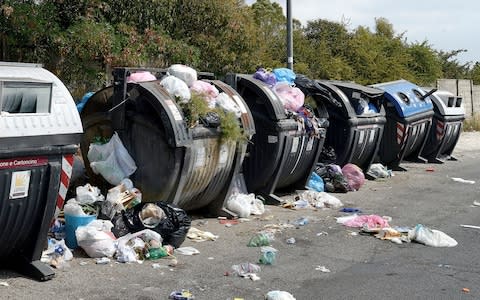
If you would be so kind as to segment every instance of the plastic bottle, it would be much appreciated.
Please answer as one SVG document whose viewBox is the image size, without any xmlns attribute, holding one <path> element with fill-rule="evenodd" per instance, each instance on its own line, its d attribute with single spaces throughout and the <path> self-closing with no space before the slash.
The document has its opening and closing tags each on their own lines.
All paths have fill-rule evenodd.
<svg viewBox="0 0 480 300">
<path fill-rule="evenodd" d="M 259 263 L 267 265 L 271 265 L 275 262 L 276 258 L 276 253 L 273 251 L 265 251 L 267 252 L 263 252 L 262 255 L 259 260 Z"/>
<path fill-rule="evenodd" d="M 161 247 L 157 248 L 153 248 L 149 249 L 146 255 L 145 255 L 147 259 L 157 259 L 168 256 L 168 251 L 164 247 Z"/>
</svg>

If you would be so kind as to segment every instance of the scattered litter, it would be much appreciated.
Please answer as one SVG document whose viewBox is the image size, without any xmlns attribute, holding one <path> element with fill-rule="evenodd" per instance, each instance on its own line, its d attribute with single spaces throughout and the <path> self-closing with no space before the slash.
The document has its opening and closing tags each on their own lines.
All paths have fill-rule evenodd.
<svg viewBox="0 0 480 300">
<path fill-rule="evenodd" d="M 219 222 L 219 224 L 223 224 L 227 226 L 230 226 L 239 224 L 241 222 L 237 219 L 220 219 Z"/>
<path fill-rule="evenodd" d="M 476 201 L 474 201 L 473 204 L 473 206 L 480 206 L 480 202 Z"/>
<path fill-rule="evenodd" d="M 9 286 L 8 282 L 2 281 L 0 281 L 0 286 L 3 286 L 8 287 Z"/>
<path fill-rule="evenodd" d="M 439 264 L 438 267 L 449 268 L 451 268 L 451 266 L 447 264 Z"/>
<path fill-rule="evenodd" d="M 108 264 L 112 261 L 107 257 L 104 257 L 100 258 L 96 258 L 96 264 Z"/>
<path fill-rule="evenodd" d="M 462 288 L 462 292 L 467 293 L 471 292 L 470 291 L 470 289 L 468 288 Z"/>
<path fill-rule="evenodd" d="M 259 260 L 259 263 L 267 265 L 271 265 L 275 263 L 278 250 L 272 247 L 268 246 L 262 246 L 261 249 L 262 254 Z"/>
<path fill-rule="evenodd" d="M 88 265 L 88 262 L 82 261 L 78 263 L 80 264 L 78 265 L 83 266 Z"/>
<path fill-rule="evenodd" d="M 202 231 L 194 227 L 191 227 L 188 232 L 187 235 L 188 238 L 191 239 L 196 242 L 213 241 L 215 241 L 219 236 L 207 231 Z"/>
<path fill-rule="evenodd" d="M 471 180 L 466 180 L 461 178 L 453 177 L 451 179 L 456 182 L 470 184 L 475 184 L 475 181 Z"/>
<path fill-rule="evenodd" d="M 254 247 L 269 246 L 272 240 L 273 241 L 274 240 L 274 236 L 270 234 L 264 232 L 260 232 L 253 236 L 249 241 L 247 245 L 249 247 Z"/>
<path fill-rule="evenodd" d="M 232 269 L 233 273 L 238 275 L 238 276 L 246 278 L 249 278 L 254 281 L 261 279 L 255 274 L 261 271 L 261 267 L 259 265 L 246 262 L 248 263 L 244 263 L 237 265 L 232 265 Z"/>
<path fill-rule="evenodd" d="M 174 259 L 170 260 L 170 261 L 168 265 L 171 267 L 175 267 L 179 264 L 178 263 L 177 259 Z M 173 269 L 170 269 L 170 271 L 173 271 Z"/>
<path fill-rule="evenodd" d="M 317 266 L 315 269 L 315 270 L 320 271 L 325 273 L 329 273 L 332 271 L 324 266 Z"/>
<path fill-rule="evenodd" d="M 459 225 L 462 227 L 467 228 L 480 229 L 480 226 L 470 225 Z"/>
<path fill-rule="evenodd" d="M 194 295 L 188 290 L 183 290 L 181 291 L 174 291 L 170 294 L 168 299 L 175 300 L 186 300 L 195 299 Z"/>
<path fill-rule="evenodd" d="M 184 255 L 195 255 L 200 253 L 200 251 L 193 247 L 181 247 L 176 249 L 175 248 L 175 253 L 178 253 Z"/>
<path fill-rule="evenodd" d="M 311 207 L 318 208 L 332 208 L 337 209 L 343 206 L 343 203 L 337 198 L 325 192 L 318 192 L 310 190 L 307 190 L 298 195 L 298 200 L 307 200 Z"/>
<path fill-rule="evenodd" d="M 323 232 L 319 232 L 315 235 L 317 236 L 328 235 L 328 232 L 322 231 Z"/>
<path fill-rule="evenodd" d="M 374 163 L 376 164 L 371 164 L 371 165 L 367 173 L 373 175 L 374 177 L 381 178 L 387 178 L 393 176 L 392 170 L 388 170 L 387 167 L 386 167 L 379 163 Z"/>
<path fill-rule="evenodd" d="M 266 300 L 295 300 L 297 299 L 293 297 L 293 295 L 288 292 L 284 291 L 274 290 L 268 292 L 265 297 Z"/>
<path fill-rule="evenodd" d="M 289 238 L 286 240 L 287 245 L 288 244 L 295 244 L 296 242 L 295 238 L 293 237 Z"/>
<path fill-rule="evenodd" d="M 152 263 L 152 268 L 155 269 L 163 268 L 161 267 L 163 266 L 157 263 L 154 263 L 153 265 Z"/>
<path fill-rule="evenodd" d="M 430 167 L 425 170 L 428 172 L 433 172 L 436 170 L 434 168 Z"/>
<path fill-rule="evenodd" d="M 345 222 L 342 224 L 349 227 L 358 227 L 356 228 L 364 227 L 365 224 L 369 228 L 376 228 L 381 227 L 379 228 L 390 227 L 388 221 L 377 215 L 362 215 L 360 216 L 356 216 L 353 218 L 349 219 L 345 219 Z M 338 221 L 341 218 L 337 218 L 337 223 Z"/>
<path fill-rule="evenodd" d="M 65 244 L 65 240 L 58 241 L 54 239 L 48 239 L 48 248 L 42 252 L 41 261 L 50 265 L 51 266 L 59 269 L 64 267 L 68 267 L 68 261 L 71 261 L 73 258 L 73 254 L 69 248 Z"/>
<path fill-rule="evenodd" d="M 351 213 L 361 213 L 361 210 L 357 208 L 345 207 L 341 209 L 340 208 L 340 212 Z"/>
<path fill-rule="evenodd" d="M 300 217 L 300 218 L 292 222 L 294 223 L 291 223 L 297 227 L 302 226 L 308 225 L 309 221 L 307 217 Z"/>
<path fill-rule="evenodd" d="M 388 222 L 391 222 L 392 221 L 392 217 L 390 216 L 382 216 L 382 218 Z"/>
<path fill-rule="evenodd" d="M 214 260 L 214 257 L 209 257 L 206 259 L 210 260 Z"/>
<path fill-rule="evenodd" d="M 354 236 L 358 236 L 358 232 L 349 232 L 349 235 Z"/>
<path fill-rule="evenodd" d="M 429 246 L 436 247 L 453 247 L 457 245 L 457 241 L 441 231 L 429 228 L 421 224 L 417 224 L 415 228 L 409 231 L 408 236 L 410 239 Z"/>
</svg>

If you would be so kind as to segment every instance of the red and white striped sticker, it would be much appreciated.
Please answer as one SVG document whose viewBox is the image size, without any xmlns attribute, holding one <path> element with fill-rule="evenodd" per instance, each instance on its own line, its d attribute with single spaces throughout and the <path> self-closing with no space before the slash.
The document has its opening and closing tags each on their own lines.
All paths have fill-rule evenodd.
<svg viewBox="0 0 480 300">
<path fill-rule="evenodd" d="M 439 141 L 443 138 L 444 134 L 444 131 L 445 123 L 440 121 L 437 121 L 436 130 L 436 135 L 437 141 Z"/>
<path fill-rule="evenodd" d="M 397 122 L 396 129 L 397 144 L 401 144 L 403 141 L 405 133 L 405 125 L 401 123 Z"/>
<path fill-rule="evenodd" d="M 74 157 L 71 153 L 70 155 L 64 155 L 62 159 L 62 168 L 60 178 L 60 185 L 59 192 L 57 198 L 55 213 L 54 218 L 58 217 L 59 213 L 63 208 L 71 177 L 73 168 Z"/>
</svg>

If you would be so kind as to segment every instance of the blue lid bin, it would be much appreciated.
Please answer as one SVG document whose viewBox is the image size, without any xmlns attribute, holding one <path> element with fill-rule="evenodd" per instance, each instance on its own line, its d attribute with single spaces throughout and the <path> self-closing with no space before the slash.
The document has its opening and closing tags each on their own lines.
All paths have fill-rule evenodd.
<svg viewBox="0 0 480 300">
<path fill-rule="evenodd" d="M 421 156 L 424 147 L 428 138 L 432 124 L 432 118 L 434 113 L 432 101 L 424 90 L 415 84 L 405 80 L 394 81 L 371 85 L 384 91 L 384 105 L 386 113 L 386 121 L 383 138 L 380 144 L 379 157 L 381 162 L 394 170 L 404 171 L 406 170 L 399 165 L 405 160 L 416 162 L 428 162 L 425 158 Z"/>
</svg>

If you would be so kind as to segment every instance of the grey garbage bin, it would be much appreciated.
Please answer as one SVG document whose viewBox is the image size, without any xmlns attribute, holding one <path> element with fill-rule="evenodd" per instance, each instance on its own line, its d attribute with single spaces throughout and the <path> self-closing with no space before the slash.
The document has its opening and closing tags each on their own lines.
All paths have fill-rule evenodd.
<svg viewBox="0 0 480 300">
<path fill-rule="evenodd" d="M 56 210 L 62 208 L 67 189 L 73 161 L 73 155 L 77 151 L 82 132 L 82 125 L 75 103 L 67 89 L 59 79 L 39 65 L 0 62 L 0 227 L 0 267 L 10 268 L 40 280 L 48 280 L 54 276 L 53 270 L 40 261 L 42 253 L 47 242 L 47 234 Z"/>
<path fill-rule="evenodd" d="M 429 162 L 442 163 L 444 159 L 457 160 L 451 155 L 459 139 L 465 118 L 465 110 L 463 104 L 462 97 L 458 97 L 447 91 L 436 90 L 429 98 L 432 100 L 434 113 L 432 121 L 432 128 L 426 144 L 421 155 L 429 160 Z M 425 93 L 433 90 L 424 88 Z"/>
<path fill-rule="evenodd" d="M 250 75 L 242 74 L 227 74 L 225 81 L 239 93 L 247 104 L 253 116 L 256 132 L 248 146 L 247 153 L 243 166 L 243 172 L 248 191 L 262 196 L 270 203 L 278 203 L 282 201 L 276 194 L 295 189 L 304 189 L 312 171 L 316 164 L 325 139 L 325 134 L 328 123 L 326 115 L 322 115 L 317 119 L 320 126 L 318 136 L 311 135 L 306 127 L 299 126 L 299 122 L 295 118 L 295 114 L 286 111 L 278 95 L 274 93 L 268 85 Z"/>
<path fill-rule="evenodd" d="M 92 183 L 104 190 L 110 186 L 101 176 L 93 174 L 89 164 L 87 154 L 90 143 L 97 137 L 111 137 L 114 131 L 118 132 L 122 142 L 136 163 L 138 169 L 129 177 L 142 193 L 142 201 L 151 202 L 163 201 L 174 204 L 186 210 L 204 209 L 210 214 L 224 214 L 225 210 L 224 203 L 234 176 L 239 170 L 244 157 L 248 140 L 236 141 L 224 141 L 220 139 L 221 131 L 199 124 L 193 127 L 188 127 L 181 109 L 174 100 L 160 84 L 159 80 L 135 83 L 127 83 L 126 79 L 129 74 L 138 70 L 134 68 L 116 68 L 114 72 L 114 85 L 94 93 L 84 107 L 81 114 L 85 132 L 81 145 L 87 173 Z M 238 121 L 246 136 L 251 136 L 254 130 L 252 117 L 241 97 L 229 86 L 208 76 L 208 81 L 227 94 L 232 102 L 236 103 L 243 111 Z M 147 69 L 160 78 L 165 70 Z"/>
</svg>

